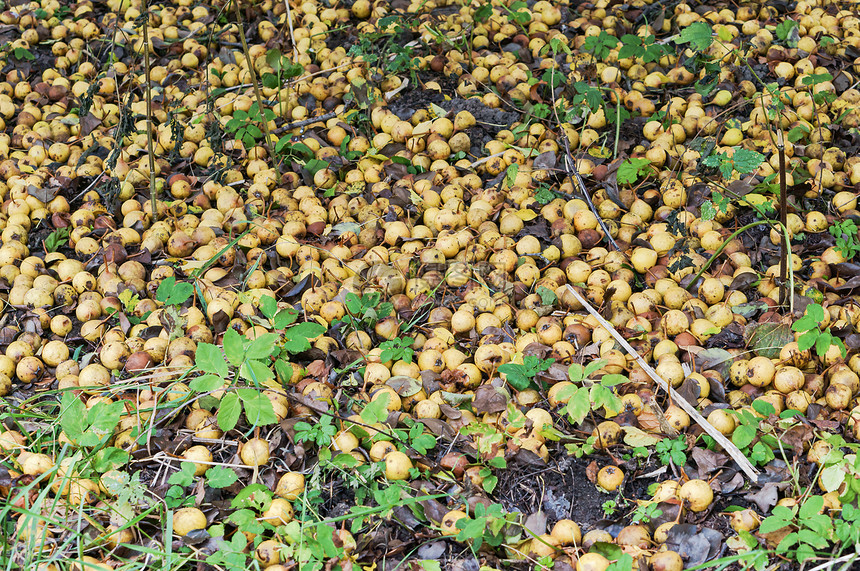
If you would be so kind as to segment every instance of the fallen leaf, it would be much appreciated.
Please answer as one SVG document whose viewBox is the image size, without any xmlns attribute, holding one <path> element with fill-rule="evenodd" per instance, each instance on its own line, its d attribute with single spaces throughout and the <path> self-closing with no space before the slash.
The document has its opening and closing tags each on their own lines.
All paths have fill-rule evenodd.
<svg viewBox="0 0 860 571">
<path fill-rule="evenodd" d="M 443 541 L 433 541 L 435 542 L 426 543 L 419 547 L 417 553 L 418 557 L 423 560 L 437 560 L 442 558 L 445 554 L 447 550 L 447 544 Z"/>
<path fill-rule="evenodd" d="M 436 435 L 448 439 L 450 439 L 454 437 L 456 433 L 447 422 L 438 419 L 427 418 L 418 420 L 423 424 L 432 432 Z"/>
<path fill-rule="evenodd" d="M 545 513 L 540 510 L 528 516 L 522 524 L 525 529 L 538 536 L 546 533 L 547 525 L 547 517 Z"/>
<path fill-rule="evenodd" d="M 769 358 L 775 358 L 779 357 L 780 350 L 786 345 L 794 340 L 794 335 L 789 325 L 780 323 L 760 323 L 748 325 L 744 333 L 747 340 L 747 346 L 761 356 Z"/>
<path fill-rule="evenodd" d="M 27 193 L 32 196 L 45 203 L 49 202 L 55 198 L 60 188 L 58 187 L 38 187 L 34 185 L 28 185 L 27 189 Z"/>
<path fill-rule="evenodd" d="M 708 528 L 703 528 L 699 530 L 698 526 L 690 524 L 677 524 L 670 529 L 665 543 L 666 547 L 680 554 L 685 561 L 687 568 L 699 565 L 714 558 L 718 553 L 723 541 L 722 535 L 715 530 Z"/>
<path fill-rule="evenodd" d="M 769 512 L 772 507 L 775 506 L 778 500 L 778 487 L 776 483 L 771 482 L 766 484 L 757 492 L 748 494 L 744 496 L 745 500 L 755 503 L 762 512 L 765 513 Z"/>
<path fill-rule="evenodd" d="M 410 397 L 420 392 L 423 388 L 422 383 L 417 379 L 407 376 L 401 375 L 397 375 L 390 378 L 385 383 L 392 388 L 402 397 Z"/>
<path fill-rule="evenodd" d="M 474 411 L 481 414 L 488 413 L 492 414 L 506 410 L 509 399 L 502 391 L 491 385 L 481 385 L 475 392 L 475 397 L 472 403 Z"/>
<path fill-rule="evenodd" d="M 729 459 L 726 455 L 704 448 L 698 447 L 694 447 L 690 454 L 696 463 L 700 475 L 705 475 L 713 473 L 718 469 L 726 465 Z"/>
<path fill-rule="evenodd" d="M 306 368 L 308 373 L 312 376 L 318 379 L 323 379 L 327 377 L 329 372 L 329 368 L 324 361 L 320 360 L 316 360 L 308 364 Z"/>
<path fill-rule="evenodd" d="M 596 461 L 591 461 L 593 462 L 589 463 L 586 469 L 586 476 L 592 484 L 596 483 L 597 475 L 599 468 Z"/>
<path fill-rule="evenodd" d="M 728 378 L 729 370 L 734 359 L 730 353 L 724 349 L 715 347 L 702 350 L 695 356 L 695 362 L 700 370 L 706 370 L 710 369 L 719 372 L 723 379 Z"/>
<path fill-rule="evenodd" d="M 556 155 L 554 151 L 550 150 L 539 154 L 533 159 L 533 169 L 553 169 L 556 167 L 557 161 Z"/>
<path fill-rule="evenodd" d="M 533 220 L 539 215 L 532 210 L 528 208 L 519 210 L 515 213 L 520 219 L 526 222 Z"/>
<path fill-rule="evenodd" d="M 102 120 L 98 118 L 90 112 L 80 119 L 80 136 L 85 137 L 88 135 L 96 128 L 102 124 Z"/>
<path fill-rule="evenodd" d="M 662 440 L 662 437 L 647 433 L 639 428 L 632 426 L 623 426 L 622 429 L 625 433 L 623 440 L 628 446 L 637 447 L 648 447 L 653 445 Z"/>
<path fill-rule="evenodd" d="M 701 388 L 696 380 L 692 378 L 688 378 L 683 381 L 680 387 L 677 388 L 677 393 L 688 402 L 691 406 L 695 407 L 697 406 Z"/>
</svg>

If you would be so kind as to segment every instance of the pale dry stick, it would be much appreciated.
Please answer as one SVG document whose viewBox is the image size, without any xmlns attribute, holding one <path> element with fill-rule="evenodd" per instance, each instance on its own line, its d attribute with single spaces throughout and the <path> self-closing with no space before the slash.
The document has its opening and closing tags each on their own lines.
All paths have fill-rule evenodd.
<svg viewBox="0 0 860 571">
<path fill-rule="evenodd" d="M 409 84 L 409 78 L 403 80 L 400 85 L 396 88 L 383 94 L 383 96 L 386 102 L 390 101 L 393 97 L 406 88 Z"/>
<path fill-rule="evenodd" d="M 287 19 L 289 30 L 291 43 L 293 50 L 294 60 L 297 63 L 298 56 L 295 39 L 294 38 L 294 32 L 291 12 L 291 8 L 289 0 L 284 0 L 286 8 L 287 15 Z"/>
<path fill-rule="evenodd" d="M 735 461 L 751 481 L 755 483 L 758 481 L 758 471 L 735 445 L 712 425 L 670 385 L 656 373 L 653 369 L 609 322 L 605 320 L 591 304 L 572 287 L 568 283 L 567 287 L 570 292 L 579 302 L 615 339 L 630 355 L 634 357 L 643 370 L 665 391 L 669 394 L 673 401 L 681 408 L 715 440 Z"/>
<path fill-rule="evenodd" d="M 821 571 L 835 567 L 838 563 L 846 563 L 841 568 L 842 571 L 848 569 L 853 562 L 857 560 L 860 555 L 856 551 L 855 553 L 851 553 L 834 560 L 828 561 L 809 570 L 810 571 Z"/>
</svg>

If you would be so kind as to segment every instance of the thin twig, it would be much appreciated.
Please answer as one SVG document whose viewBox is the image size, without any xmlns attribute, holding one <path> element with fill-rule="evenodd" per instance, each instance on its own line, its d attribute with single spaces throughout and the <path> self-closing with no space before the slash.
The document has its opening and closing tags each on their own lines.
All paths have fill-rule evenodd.
<svg viewBox="0 0 860 571">
<path fill-rule="evenodd" d="M 750 480 L 754 483 L 758 481 L 758 471 L 735 445 L 712 425 L 668 383 L 657 374 L 653 369 L 609 322 L 605 320 L 591 304 L 572 287 L 568 283 L 567 287 L 570 292 L 579 302 L 615 339 L 630 355 L 634 357 L 642 368 L 663 390 L 667 392 L 676 404 L 681 408 L 715 440 L 735 461 Z"/>
<path fill-rule="evenodd" d="M 777 143 L 779 159 L 780 189 L 780 197 L 779 210 L 780 222 L 783 228 L 787 228 L 787 198 L 786 194 L 787 190 L 785 156 L 785 150 L 782 129 L 777 130 Z M 786 276 L 788 261 L 788 257 L 790 253 L 790 244 L 787 244 L 781 240 L 780 253 L 780 305 L 785 305 L 788 295 L 793 295 L 793 292 L 788 292 L 786 282 Z"/>
<path fill-rule="evenodd" d="M 580 190 L 586 201 L 591 211 L 595 216 L 609 244 L 616 250 L 620 250 L 598 212 L 589 195 L 583 181 L 576 168 L 570 149 L 569 141 L 566 132 L 564 128 L 560 128 L 565 148 L 565 173 L 569 176 L 573 176 L 576 180 Z M 557 108 L 554 89 L 552 92 L 552 106 L 557 124 L 561 127 L 561 123 L 557 113 Z"/>
<path fill-rule="evenodd" d="M 581 177 L 576 168 L 575 163 L 572 158 L 566 133 L 565 132 L 563 138 L 566 153 L 565 160 L 565 165 L 568 176 L 572 176 L 576 181 L 581 192 L 591 211 L 596 218 L 608 242 L 614 250 L 620 250 L 620 248 L 611 235 L 608 228 L 596 208 L 587 190 Z"/>
<path fill-rule="evenodd" d="M 240 38 L 248 68 L 249 73 L 253 86 L 260 115 L 260 120 L 263 125 L 265 136 L 265 148 L 275 170 L 277 171 L 277 166 L 274 155 L 272 151 L 271 134 L 268 123 L 268 119 L 265 115 L 265 110 L 262 96 L 259 85 L 257 80 L 256 73 L 247 43 L 244 31 L 244 24 L 241 16 L 239 0 L 234 0 L 234 9 L 239 31 Z"/>
<path fill-rule="evenodd" d="M 149 177 L 151 201 L 152 223 L 154 223 L 158 220 L 157 211 L 157 193 L 155 179 L 155 150 L 153 144 L 152 113 L 152 104 L 149 45 L 149 35 L 148 31 L 149 21 L 149 6 L 147 2 L 145 17 L 143 20 L 143 43 L 146 87 L 146 115 L 149 170 Z"/>
<path fill-rule="evenodd" d="M 318 117 L 314 117 L 290 123 L 277 128 L 271 134 L 277 135 L 293 129 L 304 127 L 319 122 L 323 122 L 338 116 L 338 112 L 331 112 Z"/>
</svg>

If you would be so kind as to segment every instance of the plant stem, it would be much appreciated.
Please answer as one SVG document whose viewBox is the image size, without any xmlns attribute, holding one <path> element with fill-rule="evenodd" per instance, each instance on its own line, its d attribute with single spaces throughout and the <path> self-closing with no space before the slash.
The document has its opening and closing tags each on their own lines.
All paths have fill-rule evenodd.
<svg viewBox="0 0 860 571">
<path fill-rule="evenodd" d="M 688 292 L 693 285 L 703 274 L 723 251 L 731 241 L 744 231 L 753 227 L 764 224 L 781 224 L 777 221 L 771 220 L 766 220 L 749 223 L 743 226 L 732 233 L 717 249 L 705 263 L 686 287 L 685 288 Z"/>
<path fill-rule="evenodd" d="M 267 119 L 265 115 L 265 110 L 259 84 L 257 80 L 256 73 L 246 40 L 240 9 L 240 4 L 239 0 L 234 0 L 234 10 L 237 22 L 241 42 L 247 65 L 249 74 L 252 82 L 263 128 L 265 135 L 264 145 L 273 167 L 277 171 L 277 166 L 274 155 L 272 151 L 271 139 L 271 135 Z"/>
<path fill-rule="evenodd" d="M 146 9 L 146 16 L 143 21 L 143 42 L 146 89 L 145 88 L 146 106 L 147 139 L 149 170 L 149 181 L 151 200 L 152 224 L 158 220 L 157 209 L 157 194 L 155 178 L 155 162 L 154 158 L 155 150 L 153 144 L 152 111 L 152 102 L 150 68 L 149 37 L 148 29 L 149 21 L 149 7 L 147 4 Z"/>
<path fill-rule="evenodd" d="M 615 137 L 613 155 L 613 160 L 618 159 L 618 150 L 620 134 L 620 116 L 621 98 L 619 93 L 615 91 L 616 99 L 615 129 Z"/>
<path fill-rule="evenodd" d="M 780 209 L 779 213 L 780 219 L 780 223 L 786 231 L 786 241 L 781 244 L 780 253 L 780 305 L 785 305 L 787 296 L 790 295 L 786 287 L 786 273 L 788 265 L 788 257 L 790 254 L 790 242 L 787 233 L 787 210 L 785 153 L 785 149 L 782 130 L 780 128 L 777 132 L 777 141 L 779 160 L 780 188 Z"/>
</svg>

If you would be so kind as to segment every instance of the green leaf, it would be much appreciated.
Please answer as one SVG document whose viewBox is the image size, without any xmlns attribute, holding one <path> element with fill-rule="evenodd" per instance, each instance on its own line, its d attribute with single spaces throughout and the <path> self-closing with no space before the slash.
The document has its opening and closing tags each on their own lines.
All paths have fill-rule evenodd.
<svg viewBox="0 0 860 571">
<path fill-rule="evenodd" d="M 607 364 L 607 361 L 604 359 L 599 359 L 591 362 L 583 369 L 582 376 L 583 379 L 587 379 L 594 373 Z"/>
<path fill-rule="evenodd" d="M 266 63 L 273 69 L 277 72 L 281 71 L 281 61 L 282 56 L 280 50 L 272 49 L 266 52 Z"/>
<path fill-rule="evenodd" d="M 819 333 L 815 343 L 816 353 L 820 356 L 826 355 L 827 350 L 831 347 L 833 337 L 829 330 Z"/>
<path fill-rule="evenodd" d="M 506 363 L 498 367 L 498 372 L 505 374 L 505 380 L 517 390 L 525 390 L 532 384 L 530 378 L 525 375 L 524 366 L 522 365 L 510 363 Z"/>
<path fill-rule="evenodd" d="M 584 420 L 591 408 L 591 403 L 589 397 L 589 391 L 585 388 L 579 388 L 569 401 L 564 410 L 572 424 L 579 424 Z"/>
<path fill-rule="evenodd" d="M 284 67 L 283 71 L 283 75 L 287 78 L 292 78 L 301 76 L 304 72 L 304 68 L 301 64 L 297 63 L 290 63 Z"/>
<path fill-rule="evenodd" d="M 274 374 L 270 368 L 264 363 L 258 360 L 248 359 L 241 365 L 239 373 L 241 377 L 249 381 L 253 384 L 258 386 L 264 382 L 269 380 L 274 379 Z"/>
<path fill-rule="evenodd" d="M 593 404 L 592 407 L 596 409 L 603 406 L 608 413 L 616 413 L 620 412 L 621 406 L 620 398 L 609 389 L 600 384 L 596 384 L 591 387 L 590 394 L 590 399 Z"/>
<path fill-rule="evenodd" d="M 824 497 L 819 495 L 810 495 L 803 503 L 800 508 L 797 516 L 802 520 L 818 515 L 822 510 L 824 506 Z"/>
<path fill-rule="evenodd" d="M 265 395 L 257 391 L 253 391 L 253 395 L 248 398 L 241 398 L 245 408 L 245 414 L 248 421 L 252 426 L 263 426 L 277 423 L 278 419 L 273 408 L 272 401 Z"/>
<path fill-rule="evenodd" d="M 518 163 L 513 163 L 508 166 L 506 170 L 505 181 L 506 186 L 509 188 L 513 187 L 518 173 L 519 167 Z"/>
<path fill-rule="evenodd" d="M 273 319 L 277 312 L 277 301 L 272 296 L 266 295 L 260 298 L 260 308 L 261 312 L 265 317 L 269 319 Z"/>
<path fill-rule="evenodd" d="M 789 526 L 792 523 L 774 516 L 771 516 L 766 518 L 762 521 L 758 530 L 758 533 L 765 534 L 774 532 Z"/>
<path fill-rule="evenodd" d="M 268 508 L 273 498 L 272 492 L 264 485 L 259 483 L 255 483 L 247 486 L 234 497 L 231 502 L 231 507 L 235 509 L 242 508 L 247 508 L 262 511 Z M 247 517 L 251 520 L 256 520 L 256 514 L 250 513 Z M 235 511 L 230 517 L 236 517 Z"/>
<path fill-rule="evenodd" d="M 815 345 L 819 335 L 819 331 L 817 330 L 810 330 L 798 337 L 797 341 L 799 350 L 804 351 L 809 349 Z"/>
<path fill-rule="evenodd" d="M 622 553 L 620 557 L 606 568 L 606 571 L 627 571 L 633 568 L 633 560 L 632 556 L 626 553 Z"/>
<path fill-rule="evenodd" d="M 786 19 L 778 24 L 775 29 L 776 34 L 778 39 L 784 41 L 788 38 L 793 28 L 797 27 L 797 22 L 790 19 Z"/>
<path fill-rule="evenodd" d="M 354 468 L 358 465 L 358 461 L 355 457 L 350 454 L 340 453 L 332 459 L 332 464 L 338 467 L 343 468 L 350 469 Z"/>
<path fill-rule="evenodd" d="M 222 396 L 217 416 L 218 424 L 222 431 L 226 432 L 233 429 L 237 424 L 241 411 L 241 403 L 238 396 L 235 392 L 230 392 Z"/>
<path fill-rule="evenodd" d="M 279 81 L 276 75 L 272 73 L 267 73 L 262 75 L 261 82 L 263 86 L 269 89 L 276 89 L 279 85 Z"/>
<path fill-rule="evenodd" d="M 797 126 L 790 129 L 786 136 L 789 142 L 795 143 L 801 140 L 809 134 L 809 128 L 805 125 L 802 124 Z"/>
<path fill-rule="evenodd" d="M 157 289 L 156 294 L 156 300 L 162 302 L 166 302 L 170 295 L 171 291 L 175 285 L 176 279 L 174 276 L 169 276 L 161 281 Z"/>
<path fill-rule="evenodd" d="M 242 337 L 233 328 L 228 328 L 224 334 L 223 339 L 223 346 L 224 352 L 229 362 L 235 366 L 239 366 L 244 359 L 244 345 Z"/>
<path fill-rule="evenodd" d="M 498 483 L 498 478 L 495 474 L 491 474 L 483 478 L 482 486 L 484 490 L 488 493 L 492 493 L 496 487 Z"/>
<path fill-rule="evenodd" d="M 277 312 L 274 318 L 274 325 L 276 329 L 283 329 L 294 323 L 298 316 L 298 312 L 292 308 L 286 308 Z"/>
<path fill-rule="evenodd" d="M 208 393 L 214 391 L 223 387 L 225 383 L 225 380 L 219 376 L 211 374 L 205 374 L 191 380 L 188 387 L 193 391 L 200 393 Z"/>
<path fill-rule="evenodd" d="M 732 160 L 735 170 L 741 174 L 750 174 L 759 168 L 765 160 L 764 155 L 755 151 L 748 150 L 744 148 L 737 148 L 732 156 Z"/>
<path fill-rule="evenodd" d="M 732 434 L 732 442 L 739 448 L 745 448 L 750 445 L 756 436 L 756 430 L 749 426 L 745 425 L 741 425 L 736 428 Z"/>
<path fill-rule="evenodd" d="M 601 380 L 601 384 L 607 387 L 613 387 L 623 383 L 629 382 L 629 378 L 625 377 L 624 375 L 618 374 L 605 374 Z"/>
<path fill-rule="evenodd" d="M 360 416 L 363 422 L 367 424 L 373 424 L 379 422 L 384 422 L 388 417 L 388 406 L 390 397 L 387 393 L 367 404 L 361 412 Z"/>
<path fill-rule="evenodd" d="M 95 432 L 100 437 L 111 434 L 119 422 L 121 415 L 124 410 L 124 404 L 119 401 L 108 403 L 101 401 L 88 410 L 87 417 L 87 421 L 89 425 L 89 430 Z"/>
<path fill-rule="evenodd" d="M 703 51 L 709 47 L 713 41 L 713 32 L 711 27 L 708 23 L 702 22 L 695 22 L 682 30 L 675 40 L 675 44 L 684 44 L 689 43 L 694 50 Z"/>
<path fill-rule="evenodd" d="M 494 468 L 501 469 L 505 469 L 507 466 L 506 460 L 502 457 L 493 457 L 486 463 Z"/>
<path fill-rule="evenodd" d="M 169 484 L 183 487 L 187 487 L 193 483 L 196 468 L 194 462 L 183 461 L 180 466 L 180 470 L 174 473 L 169 477 L 168 482 Z"/>
<path fill-rule="evenodd" d="M 310 340 L 322 335 L 327 329 L 320 324 L 315 322 L 302 322 L 290 328 L 286 333 L 288 338 L 283 345 L 286 350 L 292 353 L 299 353 L 308 349 L 311 347 Z"/>
<path fill-rule="evenodd" d="M 128 462 L 130 457 L 129 453 L 124 450 L 114 447 L 107 447 L 96 452 L 92 461 L 92 466 L 95 471 L 99 473 L 103 473 L 120 467 Z"/>
<path fill-rule="evenodd" d="M 312 177 L 314 175 L 319 171 L 325 169 L 329 167 L 329 163 L 325 161 L 318 159 L 312 159 L 307 162 L 304 169 L 308 170 Z"/>
<path fill-rule="evenodd" d="M 557 296 L 554 291 L 544 286 L 538 286 L 536 289 L 536 293 L 540 296 L 542 305 L 550 306 L 555 304 L 558 300 Z"/>
<path fill-rule="evenodd" d="M 489 4 L 485 4 L 477 8 L 473 14 L 473 18 L 475 22 L 481 23 L 487 20 L 492 14 L 492 6 Z"/>
<path fill-rule="evenodd" d="M 198 344 L 195 356 L 196 364 L 201 371 L 217 375 L 222 378 L 226 377 L 230 373 L 222 352 L 217 346 L 204 342 Z"/>
<path fill-rule="evenodd" d="M 245 351 L 245 359 L 264 359 L 270 356 L 275 349 L 279 336 L 273 333 L 264 333 L 251 342 Z"/>
<path fill-rule="evenodd" d="M 437 442 L 435 437 L 429 434 L 423 434 L 412 440 L 412 446 L 418 453 L 426 455 L 430 449 L 435 448 Z"/>
<path fill-rule="evenodd" d="M 278 359 L 275 363 L 275 370 L 279 379 L 280 383 L 288 383 L 292 377 L 293 373 L 292 367 L 289 366 L 288 362 L 282 359 Z"/>
<path fill-rule="evenodd" d="M 650 168 L 651 164 L 649 160 L 645 158 L 628 158 L 623 161 L 619 167 L 616 175 L 618 184 L 633 184 L 637 181 L 639 177 L 650 172 Z"/>
<path fill-rule="evenodd" d="M 788 534 L 781 540 L 776 549 L 776 553 L 785 553 L 792 547 L 798 543 L 798 536 L 796 532 L 793 532 Z M 796 557 L 800 556 L 801 552 L 799 547 L 795 556 Z"/>
<path fill-rule="evenodd" d="M 772 358 L 777 358 L 782 347 L 794 340 L 794 336 L 787 324 L 777 323 L 758 323 L 749 336 L 747 346 L 761 356 Z"/>
<path fill-rule="evenodd" d="M 817 330 L 819 321 L 815 320 L 812 316 L 807 315 L 795 321 L 792 325 L 792 330 L 796 332 L 815 330 Z"/>
<path fill-rule="evenodd" d="M 806 544 L 818 549 L 824 549 L 828 544 L 828 540 L 819 533 L 809 529 L 802 529 L 798 531 L 798 540 L 802 543 Z"/>
<path fill-rule="evenodd" d="M 774 406 L 769 402 L 756 399 L 752 404 L 752 408 L 757 412 L 765 416 L 769 416 L 776 413 Z"/>
<path fill-rule="evenodd" d="M 69 438 L 73 441 L 78 441 L 84 432 L 86 417 L 86 405 L 72 392 L 70 391 L 63 394 L 61 402 L 61 407 L 60 424 L 62 429 Z"/>
<path fill-rule="evenodd" d="M 623 59 L 631 57 L 638 57 L 644 54 L 645 50 L 643 46 L 643 40 L 638 36 L 631 34 L 625 34 L 620 39 L 622 45 L 619 49 L 618 58 Z"/>
</svg>

